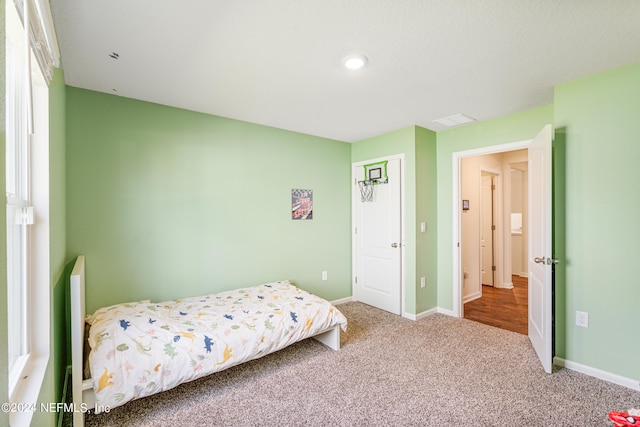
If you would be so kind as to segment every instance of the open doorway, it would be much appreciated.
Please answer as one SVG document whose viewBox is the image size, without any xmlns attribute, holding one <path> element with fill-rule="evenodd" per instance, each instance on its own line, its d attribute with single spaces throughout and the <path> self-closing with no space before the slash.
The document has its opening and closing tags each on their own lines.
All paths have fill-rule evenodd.
<svg viewBox="0 0 640 427">
<path fill-rule="evenodd" d="M 560 261 L 552 257 L 552 145 L 552 125 L 546 124 L 533 139 L 452 153 L 453 228 L 454 247 L 453 256 L 453 316 L 464 317 L 463 291 L 462 218 L 465 207 L 471 207 L 470 200 L 462 198 L 462 182 L 461 163 L 464 158 L 492 154 L 505 153 L 502 162 L 507 164 L 519 162 L 523 160 L 509 160 L 506 153 L 526 148 L 528 167 L 528 205 L 526 210 L 528 217 L 528 256 L 527 260 L 528 288 L 528 336 L 545 372 L 552 373 L 553 345 L 553 293 L 552 266 Z M 502 192 L 498 191 L 498 242 L 504 242 L 504 235 L 510 234 L 510 221 L 500 220 L 505 217 L 504 206 L 500 198 Z M 504 258 L 502 268 L 497 267 L 497 278 L 511 277 L 510 251 L 498 249 L 498 262 Z M 498 176 L 498 185 L 502 182 Z M 506 180 L 506 186 L 511 184 Z"/>
<path fill-rule="evenodd" d="M 527 163 L 528 150 L 524 149 L 462 158 L 460 165 L 460 186 L 462 199 L 467 201 L 468 209 L 462 211 L 461 247 L 463 278 L 462 294 L 464 307 L 463 312 L 465 318 L 527 335 L 528 331 L 527 227 L 528 210 L 527 203 L 527 184 L 528 180 Z"/>
</svg>

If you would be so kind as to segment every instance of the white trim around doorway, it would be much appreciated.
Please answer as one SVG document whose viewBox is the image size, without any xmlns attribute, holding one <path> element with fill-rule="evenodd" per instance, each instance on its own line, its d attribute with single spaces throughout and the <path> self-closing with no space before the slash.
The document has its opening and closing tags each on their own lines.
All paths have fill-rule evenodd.
<svg viewBox="0 0 640 427">
<path fill-rule="evenodd" d="M 461 246 L 461 210 L 460 165 L 463 158 L 483 155 L 494 154 L 528 148 L 531 140 L 524 140 L 515 142 L 480 148 L 456 152 L 452 153 L 452 182 L 453 224 L 453 255 L 452 260 L 453 276 L 453 309 L 451 314 L 455 317 L 463 317 L 462 285 Z"/>
</svg>

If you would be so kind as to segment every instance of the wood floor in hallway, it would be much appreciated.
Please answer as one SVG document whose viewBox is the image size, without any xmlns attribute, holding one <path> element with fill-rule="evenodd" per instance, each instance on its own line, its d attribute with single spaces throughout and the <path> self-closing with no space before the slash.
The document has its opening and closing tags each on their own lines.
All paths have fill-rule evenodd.
<svg viewBox="0 0 640 427">
<path fill-rule="evenodd" d="M 482 297 L 464 304 L 464 317 L 471 320 L 519 333 L 528 335 L 528 279 L 514 275 L 512 278 L 514 289 L 508 289 L 496 288 L 489 286 L 482 286 Z"/>
</svg>

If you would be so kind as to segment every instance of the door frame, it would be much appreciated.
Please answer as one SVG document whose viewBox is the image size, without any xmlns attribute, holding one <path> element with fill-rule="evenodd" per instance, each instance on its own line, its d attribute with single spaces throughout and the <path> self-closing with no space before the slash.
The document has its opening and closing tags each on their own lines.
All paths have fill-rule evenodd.
<svg viewBox="0 0 640 427">
<path fill-rule="evenodd" d="M 352 256 L 352 294 L 356 301 L 354 289 L 356 284 L 355 280 L 357 269 L 357 242 L 355 233 L 357 220 L 356 215 L 356 203 L 362 203 L 360 199 L 360 191 L 357 182 L 359 178 L 355 175 L 358 168 L 368 164 L 389 160 L 399 159 L 400 163 L 400 222 L 401 234 L 400 257 L 401 261 L 400 270 L 401 274 L 400 283 L 401 315 L 405 318 L 405 284 L 406 273 L 405 269 L 406 261 L 406 247 L 405 222 L 406 218 L 405 199 L 405 178 L 404 153 L 397 154 L 370 159 L 352 163 L 351 177 L 352 187 L 351 200 Z"/>
<path fill-rule="evenodd" d="M 462 267 L 462 250 L 461 243 L 462 229 L 461 182 L 460 178 L 462 158 L 501 153 L 523 149 L 528 149 L 532 139 L 480 148 L 456 152 L 452 153 L 452 175 L 453 229 L 453 256 L 452 260 L 453 274 L 453 317 L 464 317 L 464 305 L 462 295 L 463 280 Z"/>
</svg>

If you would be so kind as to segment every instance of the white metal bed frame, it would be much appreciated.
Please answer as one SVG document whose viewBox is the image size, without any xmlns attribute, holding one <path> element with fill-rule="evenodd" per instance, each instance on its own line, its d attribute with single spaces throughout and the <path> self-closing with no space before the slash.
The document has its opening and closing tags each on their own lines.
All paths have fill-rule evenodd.
<svg viewBox="0 0 640 427">
<path fill-rule="evenodd" d="M 77 257 L 70 278 L 71 326 L 72 368 L 72 400 L 74 409 L 73 418 L 73 426 L 78 427 L 84 426 L 84 411 L 95 408 L 95 394 L 91 378 L 83 380 L 84 360 L 84 344 L 86 311 L 85 306 L 85 257 L 81 255 Z M 333 350 L 340 350 L 340 325 L 336 325 L 312 337 Z"/>
</svg>

